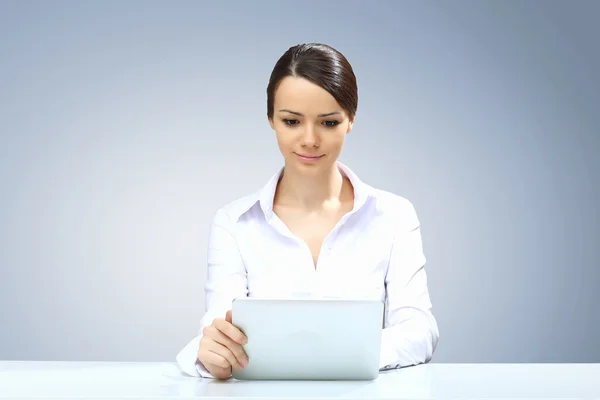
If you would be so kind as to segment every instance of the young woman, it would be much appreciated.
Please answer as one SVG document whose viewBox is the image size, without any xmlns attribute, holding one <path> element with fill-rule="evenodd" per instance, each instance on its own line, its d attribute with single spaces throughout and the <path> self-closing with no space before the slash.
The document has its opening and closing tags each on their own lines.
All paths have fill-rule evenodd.
<svg viewBox="0 0 600 400">
<path fill-rule="evenodd" d="M 230 378 L 233 368 L 244 368 L 249 361 L 242 347 L 247 339 L 231 322 L 231 303 L 235 297 L 350 298 L 382 299 L 385 303 L 385 319 L 382 331 L 381 370 L 429 362 L 436 347 L 439 335 L 436 321 L 432 314 L 426 276 L 419 221 L 411 203 L 403 197 L 371 187 L 338 160 L 347 134 L 352 130 L 358 102 L 356 79 L 350 64 L 341 53 L 327 45 L 312 43 L 290 47 L 275 64 L 267 89 L 267 115 L 270 126 L 275 131 L 279 148 L 284 158 L 284 165 L 261 190 L 221 207 L 214 216 L 209 235 L 206 293 L 206 309 L 199 334 L 186 345 L 176 357 L 181 369 L 190 375 L 222 379 Z"/>
</svg>

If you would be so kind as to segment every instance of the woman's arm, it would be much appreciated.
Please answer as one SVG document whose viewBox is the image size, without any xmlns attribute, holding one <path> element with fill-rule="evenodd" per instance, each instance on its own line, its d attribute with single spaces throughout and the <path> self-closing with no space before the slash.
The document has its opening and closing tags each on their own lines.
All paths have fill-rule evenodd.
<svg viewBox="0 0 600 400">
<path fill-rule="evenodd" d="M 196 361 L 203 329 L 211 324 L 215 318 L 225 318 L 227 311 L 231 309 L 234 297 L 246 297 L 248 292 L 247 287 L 246 269 L 241 257 L 235 237 L 235 224 L 223 208 L 215 213 L 210 227 L 208 243 L 207 260 L 207 275 L 205 285 L 205 313 L 201 319 L 199 332 L 179 353 L 176 358 L 181 369 L 189 375 L 213 378 L 212 376 L 201 363 Z"/>
<path fill-rule="evenodd" d="M 437 345 L 439 334 L 437 323 L 431 311 L 432 305 L 430 300 L 425 269 L 426 259 L 424 255 L 419 221 L 413 206 L 409 203 L 408 211 L 402 214 L 403 221 L 394 241 L 385 281 L 386 287 L 386 311 L 384 328 L 382 332 L 382 339 L 380 369 L 396 368 L 430 362 Z"/>
</svg>

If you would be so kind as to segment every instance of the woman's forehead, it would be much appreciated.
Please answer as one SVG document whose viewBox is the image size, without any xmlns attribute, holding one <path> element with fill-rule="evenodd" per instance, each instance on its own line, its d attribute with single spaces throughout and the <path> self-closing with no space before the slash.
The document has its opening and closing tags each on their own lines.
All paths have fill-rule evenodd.
<svg viewBox="0 0 600 400">
<path fill-rule="evenodd" d="M 279 112 L 282 109 L 307 115 L 311 115 L 328 114 L 336 111 L 343 112 L 340 106 L 332 95 L 324 89 L 317 85 L 303 78 L 289 77 L 285 77 L 280 83 L 276 91 L 274 100 L 275 112 Z"/>
</svg>

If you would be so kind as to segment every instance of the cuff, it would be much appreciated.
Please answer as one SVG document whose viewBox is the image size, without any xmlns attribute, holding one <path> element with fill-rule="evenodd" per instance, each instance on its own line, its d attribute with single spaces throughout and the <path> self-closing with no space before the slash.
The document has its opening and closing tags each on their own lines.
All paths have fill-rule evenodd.
<svg viewBox="0 0 600 400">
<path fill-rule="evenodd" d="M 197 357 L 201 336 L 199 335 L 192 339 L 177 355 L 176 360 L 181 370 L 188 375 L 197 377 L 214 378 L 199 361 Z"/>
<path fill-rule="evenodd" d="M 398 359 L 395 348 L 391 339 L 390 335 L 392 332 L 388 329 L 382 329 L 381 338 L 381 342 L 380 361 L 379 366 L 380 370 L 395 368 L 397 367 Z"/>
</svg>

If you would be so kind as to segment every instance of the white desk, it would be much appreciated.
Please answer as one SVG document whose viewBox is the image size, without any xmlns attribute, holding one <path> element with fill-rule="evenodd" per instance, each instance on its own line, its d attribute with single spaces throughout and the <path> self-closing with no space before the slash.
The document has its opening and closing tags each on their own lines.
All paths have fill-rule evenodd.
<svg viewBox="0 0 600 400">
<path fill-rule="evenodd" d="M 575 398 L 600 399 L 600 364 L 428 364 L 381 373 L 375 381 L 367 382 L 273 381 L 269 382 L 221 381 L 186 376 L 180 373 L 175 363 L 75 362 L 36 362 L 0 361 L 0 399 L 46 398 L 63 399 L 181 399 L 199 398 L 206 399 L 255 399 L 266 398 L 323 399 L 344 398 L 383 399 L 424 399 L 451 398 L 455 399 L 514 398 Z"/>
</svg>

